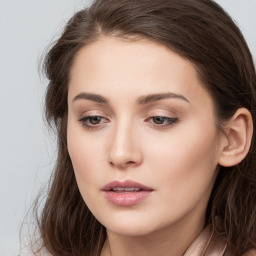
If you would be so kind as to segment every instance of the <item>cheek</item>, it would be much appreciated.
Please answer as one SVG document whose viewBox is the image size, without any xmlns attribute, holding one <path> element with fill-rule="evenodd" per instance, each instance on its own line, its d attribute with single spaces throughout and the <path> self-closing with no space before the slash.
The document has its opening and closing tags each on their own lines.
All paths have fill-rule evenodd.
<svg viewBox="0 0 256 256">
<path fill-rule="evenodd" d="M 75 171 L 81 173 L 81 175 L 90 175 L 90 172 L 85 171 L 96 167 L 99 162 L 98 155 L 93 154 L 97 151 L 100 155 L 100 148 L 96 140 L 94 143 L 90 143 L 90 140 L 86 140 L 86 138 L 84 138 L 77 133 L 75 134 L 70 135 L 72 136 L 68 136 L 68 149 L 71 160 Z"/>
<path fill-rule="evenodd" d="M 68 124 L 67 134 L 67 138 L 68 150 L 72 163 L 77 183 L 81 194 L 88 206 L 92 204 L 93 206 L 95 203 L 95 193 L 99 193 L 98 192 L 100 188 L 94 185 L 99 183 L 97 183 L 99 177 L 99 172 L 102 173 L 102 163 L 100 142 L 97 139 L 86 136 L 82 128 L 76 125 Z"/>
<path fill-rule="evenodd" d="M 146 151 L 148 161 L 148 167 L 151 171 L 151 175 L 156 184 L 161 184 L 161 188 L 162 196 L 167 200 L 181 204 L 186 199 L 199 200 L 205 192 L 210 193 L 215 177 L 215 171 L 218 163 L 217 158 L 216 141 L 217 133 L 214 125 L 210 126 L 209 129 L 203 129 L 201 123 L 192 123 L 183 127 L 182 125 L 174 129 L 166 137 L 159 138 L 158 143 L 154 140 L 148 138 L 148 143 L 155 146 L 148 146 L 148 151 Z"/>
<path fill-rule="evenodd" d="M 98 135 L 95 133 L 90 133 L 90 136 L 87 135 L 88 132 L 83 128 L 81 124 L 74 121 L 75 118 L 71 116 L 68 120 L 67 131 L 67 142 L 68 150 L 74 169 L 76 176 L 93 176 L 102 161 L 101 153 L 102 149 L 102 141 L 98 139 Z"/>
</svg>

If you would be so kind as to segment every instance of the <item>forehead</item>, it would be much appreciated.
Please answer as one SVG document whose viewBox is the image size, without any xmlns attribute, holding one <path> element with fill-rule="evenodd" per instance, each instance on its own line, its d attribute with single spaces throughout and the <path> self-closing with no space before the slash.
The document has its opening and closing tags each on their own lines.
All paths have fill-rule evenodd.
<svg viewBox="0 0 256 256">
<path fill-rule="evenodd" d="M 118 89 L 118 95 L 119 99 L 122 91 L 124 97 L 131 95 L 142 95 L 156 93 L 172 92 L 179 94 L 185 94 L 189 98 L 194 96 L 199 97 L 203 94 L 207 94 L 198 77 L 196 70 L 191 62 L 172 51 L 164 46 L 148 40 L 130 41 L 126 41 L 117 38 L 103 36 L 97 41 L 81 49 L 77 54 L 72 67 L 71 72 L 69 88 L 69 97 L 73 97 L 79 92 L 84 91 L 102 94 L 110 98 L 115 96 Z"/>
</svg>

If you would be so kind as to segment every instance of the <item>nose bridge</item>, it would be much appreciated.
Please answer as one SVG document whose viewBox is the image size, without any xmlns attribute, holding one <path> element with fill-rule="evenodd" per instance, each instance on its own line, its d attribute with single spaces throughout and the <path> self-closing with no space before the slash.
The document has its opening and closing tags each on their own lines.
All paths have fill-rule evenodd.
<svg viewBox="0 0 256 256">
<path fill-rule="evenodd" d="M 124 119 L 120 120 L 114 125 L 111 138 L 111 144 L 109 152 L 109 162 L 114 165 L 118 167 L 123 167 L 132 165 L 134 166 L 140 164 L 142 160 L 142 153 L 139 147 L 137 139 L 138 138 L 135 127 L 134 122 L 127 118 L 122 118 Z"/>
</svg>

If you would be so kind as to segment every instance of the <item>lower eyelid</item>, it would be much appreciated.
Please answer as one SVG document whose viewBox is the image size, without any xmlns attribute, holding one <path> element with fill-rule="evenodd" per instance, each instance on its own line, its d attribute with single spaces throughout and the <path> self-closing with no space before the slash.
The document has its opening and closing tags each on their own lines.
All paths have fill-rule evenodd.
<svg viewBox="0 0 256 256">
<path fill-rule="evenodd" d="M 104 120 L 108 120 L 108 119 L 102 116 L 98 115 L 88 115 L 83 117 L 78 120 L 82 125 L 84 127 L 87 129 L 95 129 L 100 128 L 103 124 L 108 122 L 109 121 L 105 122 L 107 121 L 104 122 Z M 99 117 L 101 118 L 100 123 L 94 124 L 90 124 L 89 122 L 90 118 L 92 118 L 93 117 Z"/>
<path fill-rule="evenodd" d="M 151 125 L 157 128 L 167 128 L 171 126 L 176 124 L 179 120 L 179 118 L 176 118 L 164 116 L 153 116 L 148 118 L 145 120 L 151 124 L 149 125 Z M 165 118 L 165 122 L 166 120 L 168 121 L 167 124 L 159 124 L 155 123 L 152 121 L 150 122 L 149 120 L 154 118 L 155 117 L 161 117 Z"/>
</svg>

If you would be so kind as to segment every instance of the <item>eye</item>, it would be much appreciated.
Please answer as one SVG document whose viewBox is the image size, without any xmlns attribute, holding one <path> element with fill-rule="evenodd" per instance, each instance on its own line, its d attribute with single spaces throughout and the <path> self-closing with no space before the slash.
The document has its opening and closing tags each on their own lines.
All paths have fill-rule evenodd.
<svg viewBox="0 0 256 256">
<path fill-rule="evenodd" d="M 90 129 L 94 129 L 98 128 L 104 123 L 110 122 L 109 121 L 109 120 L 101 116 L 96 116 L 97 115 L 93 116 L 86 116 L 82 118 L 79 120 L 85 128 Z"/>
<path fill-rule="evenodd" d="M 161 128 L 166 128 L 175 124 L 175 123 L 179 121 L 179 119 L 177 118 L 168 117 L 164 116 L 151 116 L 153 117 L 149 117 L 146 121 L 147 121 L 153 125 L 154 127 Z"/>
</svg>

